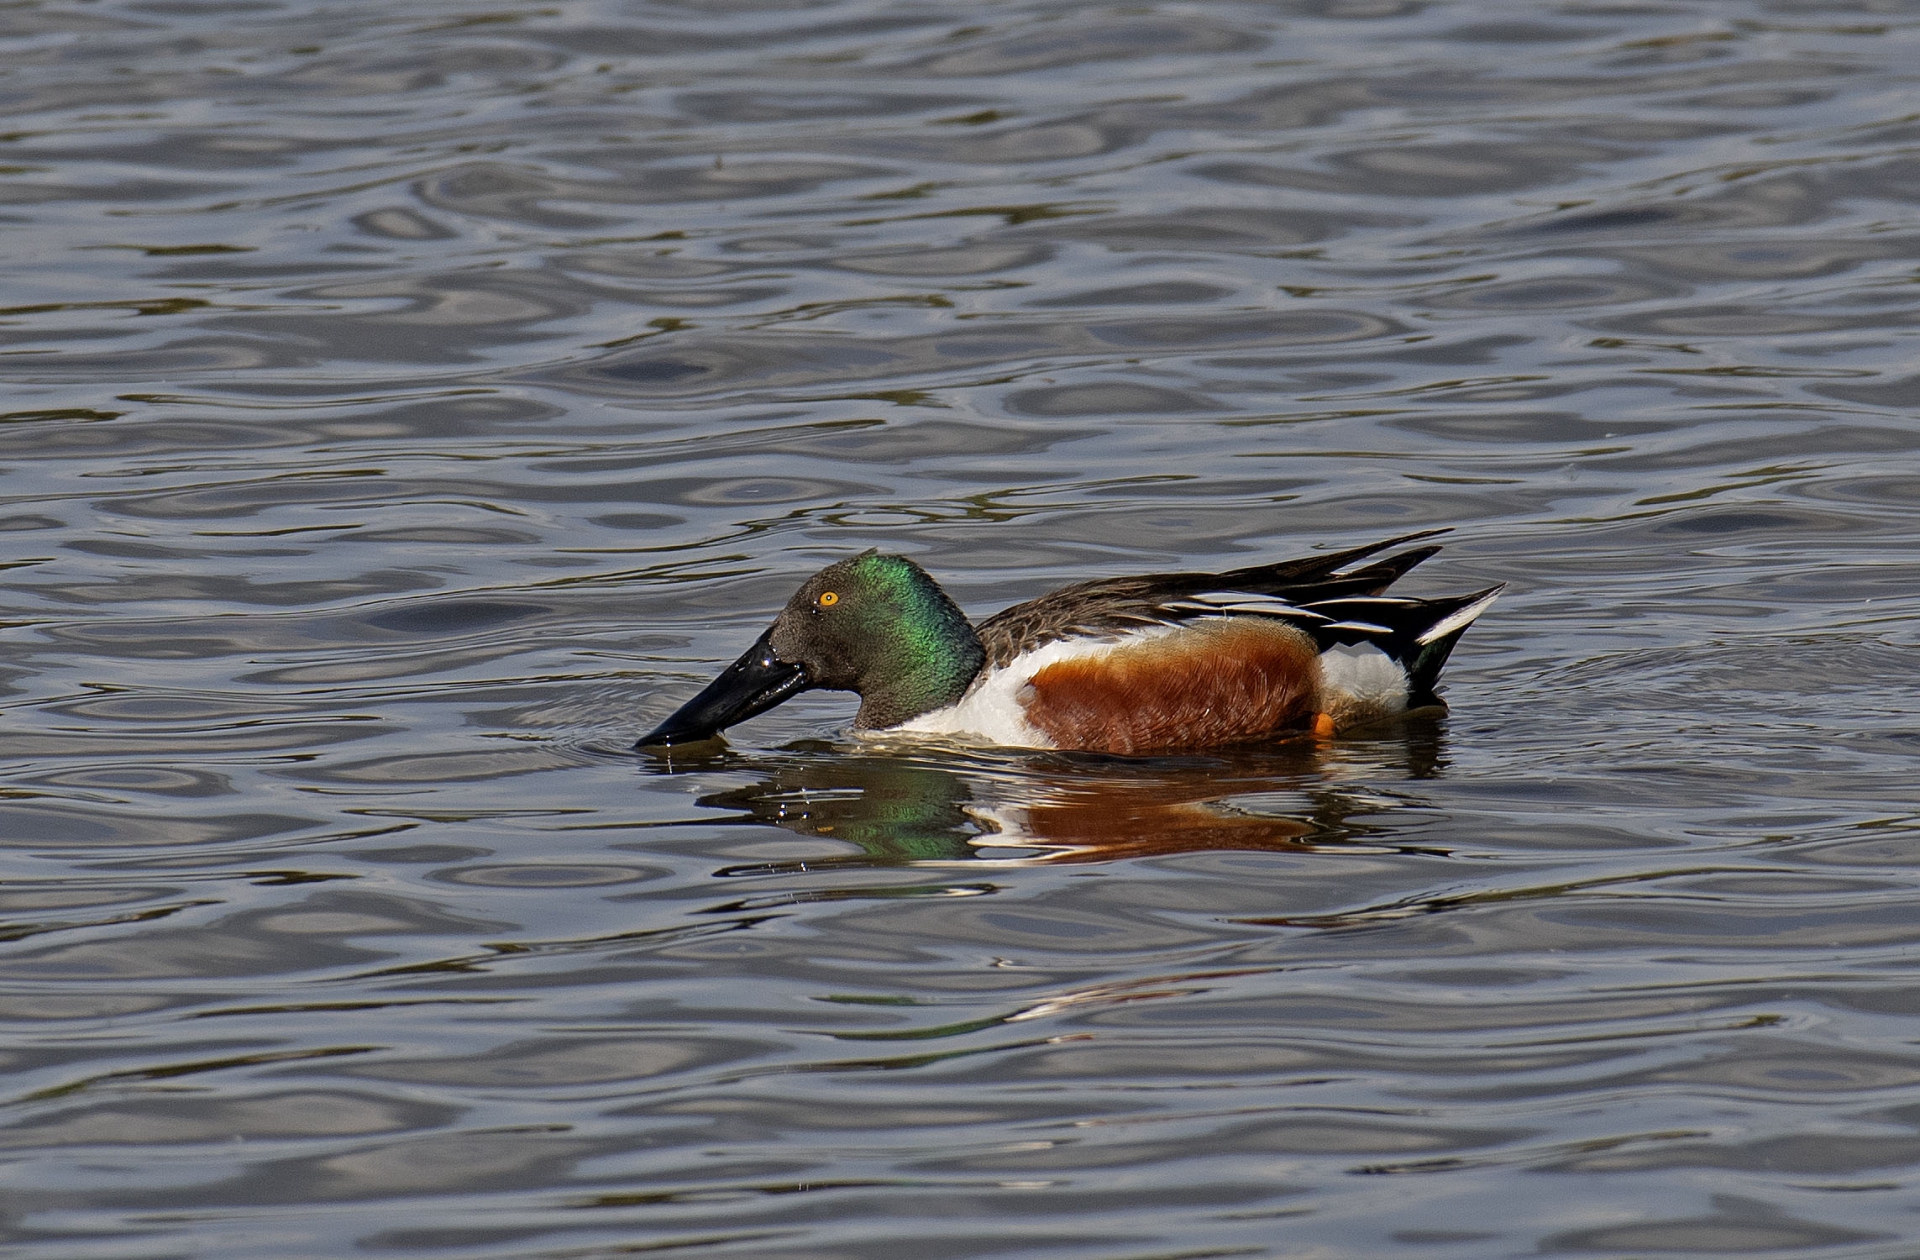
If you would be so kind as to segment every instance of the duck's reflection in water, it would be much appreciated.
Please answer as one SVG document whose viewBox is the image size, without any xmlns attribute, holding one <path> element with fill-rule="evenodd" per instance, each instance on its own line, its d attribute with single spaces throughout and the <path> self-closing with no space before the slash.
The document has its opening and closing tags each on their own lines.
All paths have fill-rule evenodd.
<svg viewBox="0 0 1920 1260">
<path fill-rule="evenodd" d="M 1414 793 L 1388 785 L 1437 776 L 1444 768 L 1441 724 L 1415 717 L 1376 738 L 1330 744 L 1308 739 L 1251 750 L 1156 758 L 942 749 L 925 745 L 799 744 L 772 753 L 743 755 L 727 750 L 670 769 L 749 772 L 756 781 L 700 797 L 700 805 L 732 811 L 742 823 L 767 824 L 856 846 L 844 856 L 731 868 L 721 874 L 761 874 L 826 867 L 939 862 L 1002 863 L 1083 862 L 1206 851 L 1293 849 L 1380 842 L 1369 819 L 1420 803 Z"/>
</svg>

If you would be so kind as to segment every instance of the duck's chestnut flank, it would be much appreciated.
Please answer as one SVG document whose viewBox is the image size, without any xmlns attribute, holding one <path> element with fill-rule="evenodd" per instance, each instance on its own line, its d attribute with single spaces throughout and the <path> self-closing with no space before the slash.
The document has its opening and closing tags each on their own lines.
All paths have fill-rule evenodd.
<svg viewBox="0 0 1920 1260">
<path fill-rule="evenodd" d="M 705 740 L 805 689 L 851 690 L 861 696 L 855 729 L 943 736 L 1004 745 L 1128 753 L 1200 748 L 1279 737 L 1306 730 L 1330 733 L 1427 703 L 1452 646 L 1502 588 L 1434 600 L 1385 596 L 1394 581 L 1440 549 L 1428 544 L 1362 565 L 1376 553 L 1444 531 L 1406 535 L 1346 551 L 1218 573 L 1170 573 L 1086 581 L 1006 609 L 974 626 L 922 568 L 904 557 L 870 551 L 826 567 L 802 585 L 773 624 L 740 659 L 638 743 L 644 749 Z"/>
<path fill-rule="evenodd" d="M 1107 653 L 1089 653 L 1048 664 L 1033 672 L 1019 701 L 1027 721 L 1057 746 L 1119 753 L 1236 744 L 1305 726 L 1318 711 L 1314 683 L 1317 651 L 1311 637 L 1289 625 L 1265 617 L 1211 618 L 1155 637 L 1121 642 Z"/>
</svg>

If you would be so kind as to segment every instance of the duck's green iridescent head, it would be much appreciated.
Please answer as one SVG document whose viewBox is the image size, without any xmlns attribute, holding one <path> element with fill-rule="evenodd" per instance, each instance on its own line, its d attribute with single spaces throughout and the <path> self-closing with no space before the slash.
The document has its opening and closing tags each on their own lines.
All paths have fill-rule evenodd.
<svg viewBox="0 0 1920 1260">
<path fill-rule="evenodd" d="M 798 590 L 766 633 L 717 679 L 639 743 L 642 748 L 706 739 L 807 689 L 852 690 L 863 697 L 854 725 L 866 729 L 890 727 L 957 700 L 984 664 L 985 654 L 968 620 L 925 571 L 907 558 L 870 551 L 820 570 Z"/>
</svg>

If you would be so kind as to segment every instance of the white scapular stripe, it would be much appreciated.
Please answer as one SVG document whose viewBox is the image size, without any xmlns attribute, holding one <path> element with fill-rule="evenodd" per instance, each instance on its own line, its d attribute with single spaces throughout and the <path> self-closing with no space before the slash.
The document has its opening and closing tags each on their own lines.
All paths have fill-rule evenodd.
<svg viewBox="0 0 1920 1260">
<path fill-rule="evenodd" d="M 1165 606 L 1170 610 L 1192 611 L 1205 613 L 1263 615 L 1322 620 L 1321 616 L 1307 611 L 1279 597 L 1243 592 L 1202 592 L 1172 602 Z"/>
</svg>

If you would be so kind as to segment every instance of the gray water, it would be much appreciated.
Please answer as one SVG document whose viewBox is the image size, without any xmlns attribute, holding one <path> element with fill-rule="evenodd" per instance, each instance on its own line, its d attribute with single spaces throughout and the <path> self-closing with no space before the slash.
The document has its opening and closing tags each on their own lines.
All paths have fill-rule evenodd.
<svg viewBox="0 0 1920 1260">
<path fill-rule="evenodd" d="M 4 535 L 0 998 L 6 1251 L 25 1260 L 391 1256 L 921 1258 L 1913 1256 L 1920 1248 L 1920 730 L 1912 701 L 1920 644 L 1920 5 L 1902 3 L 1312 0 L 1125 5 L 555 0 L 542 4 L 31 1 L 0 9 L 1 525 Z M 869 545 L 914 555 L 977 614 L 1090 575 L 1248 563 L 1444 525 L 1449 548 L 1405 584 L 1415 594 L 1511 583 L 1448 667 L 1450 715 L 1335 743 L 1151 760 L 867 746 L 847 739 L 848 696 L 810 695 L 669 762 L 628 747 L 752 639 L 805 573 Z"/>
</svg>

